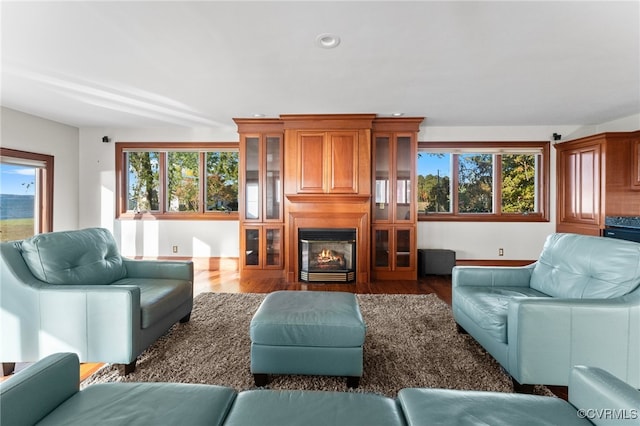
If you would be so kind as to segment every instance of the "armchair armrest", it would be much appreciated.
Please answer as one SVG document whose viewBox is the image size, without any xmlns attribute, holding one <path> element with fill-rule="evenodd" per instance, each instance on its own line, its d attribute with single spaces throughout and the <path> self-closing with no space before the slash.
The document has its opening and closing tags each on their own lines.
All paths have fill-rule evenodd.
<svg viewBox="0 0 640 426">
<path fill-rule="evenodd" d="M 640 382 L 637 366 L 640 361 L 640 347 L 637 336 L 640 336 L 640 323 L 636 320 L 640 314 L 640 306 L 634 298 L 623 297 L 611 299 L 561 299 L 541 297 L 517 298 L 509 302 L 507 324 L 508 324 L 509 370 L 513 377 L 521 383 L 557 385 L 568 385 L 569 372 L 574 365 L 587 364 L 605 369 L 634 385 Z M 533 382 L 533 377 L 537 377 L 539 381 Z"/>
<path fill-rule="evenodd" d="M 138 260 L 123 258 L 124 265 L 127 271 L 127 276 L 131 278 L 157 278 L 180 279 L 193 282 L 194 278 L 193 265 L 193 261 L 169 261 L 147 260 Z"/>
<path fill-rule="evenodd" d="M 468 266 L 454 266 L 452 273 L 452 287 L 463 286 L 483 286 L 487 287 L 504 286 L 517 286 L 528 287 L 533 269 L 536 263 L 524 266 L 510 267 Z"/>
<path fill-rule="evenodd" d="M 598 368 L 583 366 L 574 366 L 570 373 L 569 388 L 569 402 L 579 410 L 579 415 L 587 418 L 597 425 L 620 424 L 637 425 L 640 420 L 640 392 L 608 372 Z"/>
<path fill-rule="evenodd" d="M 140 288 L 133 286 L 118 286 L 104 285 L 76 286 L 46 285 L 39 291 L 40 329 L 39 343 L 42 353 L 61 352 L 74 352 L 79 354 L 81 362 L 98 362 L 129 363 L 138 355 L 141 329 L 140 296 Z"/>
<path fill-rule="evenodd" d="M 79 363 L 77 355 L 70 353 L 57 353 L 44 358 L 38 362 L 17 373 L 13 376 L 0 384 L 0 424 L 7 425 L 32 425 L 38 422 L 75 393 L 79 391 Z"/>
</svg>

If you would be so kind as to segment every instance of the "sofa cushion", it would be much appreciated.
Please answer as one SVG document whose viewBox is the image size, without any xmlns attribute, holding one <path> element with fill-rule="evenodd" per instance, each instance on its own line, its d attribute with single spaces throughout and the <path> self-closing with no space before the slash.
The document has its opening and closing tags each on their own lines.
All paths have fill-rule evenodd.
<svg viewBox="0 0 640 426">
<path fill-rule="evenodd" d="M 355 426 L 359 425 L 368 426 L 379 425 L 383 426 L 404 425 L 403 416 L 395 400 L 391 398 L 371 393 L 334 392 L 324 391 L 300 391 L 250 390 L 239 393 L 225 422 L 225 426 L 249 426 L 258 425 L 297 426 L 302 425 L 307 426 L 344 425 Z"/>
<path fill-rule="evenodd" d="M 530 284 L 532 288 L 556 298 L 613 298 L 627 294 L 640 286 L 640 244 L 616 239 L 572 234 L 555 234 L 548 236 L 539 259 L 533 270 Z"/>
<path fill-rule="evenodd" d="M 461 287 L 456 287 L 456 305 L 480 327 L 496 340 L 503 343 L 507 343 L 507 318 L 508 306 L 510 301 L 520 297 L 549 297 L 542 293 L 527 287 L 487 287 L 463 286 Z"/>
<path fill-rule="evenodd" d="M 79 426 L 112 424 L 133 426 L 138 425 L 172 425 L 187 425 L 191 426 L 206 425 L 222 425 L 235 397 L 236 393 L 233 389 L 214 385 L 167 383 L 105 383 L 90 386 L 69 398 L 38 424 L 42 426 L 51 425 Z"/>
<path fill-rule="evenodd" d="M 73 285 L 101 285 L 110 283 L 126 276 L 126 269 L 124 265 L 114 238 L 108 230 L 101 228 L 90 228 L 82 230 L 46 233 L 37 235 L 22 241 L 21 248 L 23 259 L 34 276 L 40 280 L 50 284 Z"/>
<path fill-rule="evenodd" d="M 189 281 L 174 279 L 142 278 L 124 278 L 113 283 L 114 286 L 134 286 L 140 288 L 141 327 L 144 329 L 154 324 L 167 317 L 168 314 L 193 297 L 192 292 L 192 283 Z"/>
<path fill-rule="evenodd" d="M 478 425 L 507 426 L 531 424 L 540 425 L 561 425 L 565 426 L 580 425 L 591 425 L 591 422 L 577 414 L 576 409 L 567 402 L 559 398 L 532 395 L 491 392 L 438 389 L 401 389 L 398 395 L 398 399 L 403 411 L 408 425 Z"/>
</svg>

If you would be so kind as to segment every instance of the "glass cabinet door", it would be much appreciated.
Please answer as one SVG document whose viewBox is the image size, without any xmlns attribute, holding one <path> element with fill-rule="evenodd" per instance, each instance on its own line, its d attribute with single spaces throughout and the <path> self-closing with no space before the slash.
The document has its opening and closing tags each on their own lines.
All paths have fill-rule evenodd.
<svg viewBox="0 0 640 426">
<path fill-rule="evenodd" d="M 245 238 L 245 265 L 250 266 L 258 266 L 260 262 L 260 228 L 249 228 L 245 230 L 244 236 Z"/>
<path fill-rule="evenodd" d="M 280 267 L 282 264 L 282 244 L 281 242 L 282 230 L 279 226 L 278 228 L 265 228 L 266 256 L 266 266 L 273 266 Z"/>
<path fill-rule="evenodd" d="M 387 221 L 389 218 L 389 210 L 390 194 L 391 190 L 390 185 L 390 138 L 387 136 L 380 136 L 375 138 L 375 180 L 374 189 L 375 193 L 374 218 L 375 221 Z"/>
<path fill-rule="evenodd" d="M 266 168 L 265 166 L 266 173 L 264 185 L 265 185 L 265 219 L 270 220 L 281 220 L 281 192 L 282 188 L 281 173 L 281 138 L 278 136 L 268 136 L 266 139 Z"/>
<path fill-rule="evenodd" d="M 411 201 L 413 196 L 411 192 L 412 187 L 411 178 L 412 163 L 415 159 L 412 148 L 411 138 L 407 136 L 398 136 L 396 147 L 396 173 L 395 177 L 396 181 L 396 221 L 407 221 L 411 220 L 412 209 L 412 205 Z"/>
<path fill-rule="evenodd" d="M 373 258 L 374 267 L 379 268 L 388 268 L 390 265 L 390 240 L 389 236 L 390 232 L 389 229 L 374 229 L 374 260 Z"/>
<path fill-rule="evenodd" d="M 244 193 L 245 202 L 244 211 L 245 209 L 244 219 L 253 220 L 259 219 L 260 209 L 260 198 L 259 165 L 259 137 L 247 137 L 245 141 L 246 146 L 245 159 L 245 195 Z"/>
<path fill-rule="evenodd" d="M 411 245 L 412 230 L 408 229 L 396 229 L 395 235 L 396 257 L 396 267 L 401 268 L 407 268 L 411 266 L 411 262 L 412 250 L 411 251 L 412 243 Z"/>
</svg>

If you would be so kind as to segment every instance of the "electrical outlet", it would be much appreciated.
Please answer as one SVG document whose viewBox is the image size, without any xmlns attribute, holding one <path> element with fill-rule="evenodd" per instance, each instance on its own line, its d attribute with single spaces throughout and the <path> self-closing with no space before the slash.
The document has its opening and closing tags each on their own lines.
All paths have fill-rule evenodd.
<svg viewBox="0 0 640 426">
<path fill-rule="evenodd" d="M 499 256 L 504 256 L 504 250 L 503 248 L 499 248 L 498 253 Z"/>
<path fill-rule="evenodd" d="M 176 245 L 175 244 L 172 248 L 172 252 L 174 253 L 178 253 L 178 246 Z"/>
</svg>

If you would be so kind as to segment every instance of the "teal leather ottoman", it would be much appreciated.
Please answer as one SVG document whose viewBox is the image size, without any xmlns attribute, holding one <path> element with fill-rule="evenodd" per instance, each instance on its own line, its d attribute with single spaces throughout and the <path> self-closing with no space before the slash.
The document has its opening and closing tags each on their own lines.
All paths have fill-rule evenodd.
<svg viewBox="0 0 640 426">
<path fill-rule="evenodd" d="M 366 331 L 366 327 L 355 295 L 346 292 L 288 291 L 279 291 L 268 294 L 252 318 L 250 326 L 251 350 L 251 371 L 257 386 L 265 386 L 268 382 L 268 374 L 288 374 L 338 376 L 347 376 L 347 387 L 357 387 L 363 370 L 363 348 Z"/>
</svg>

